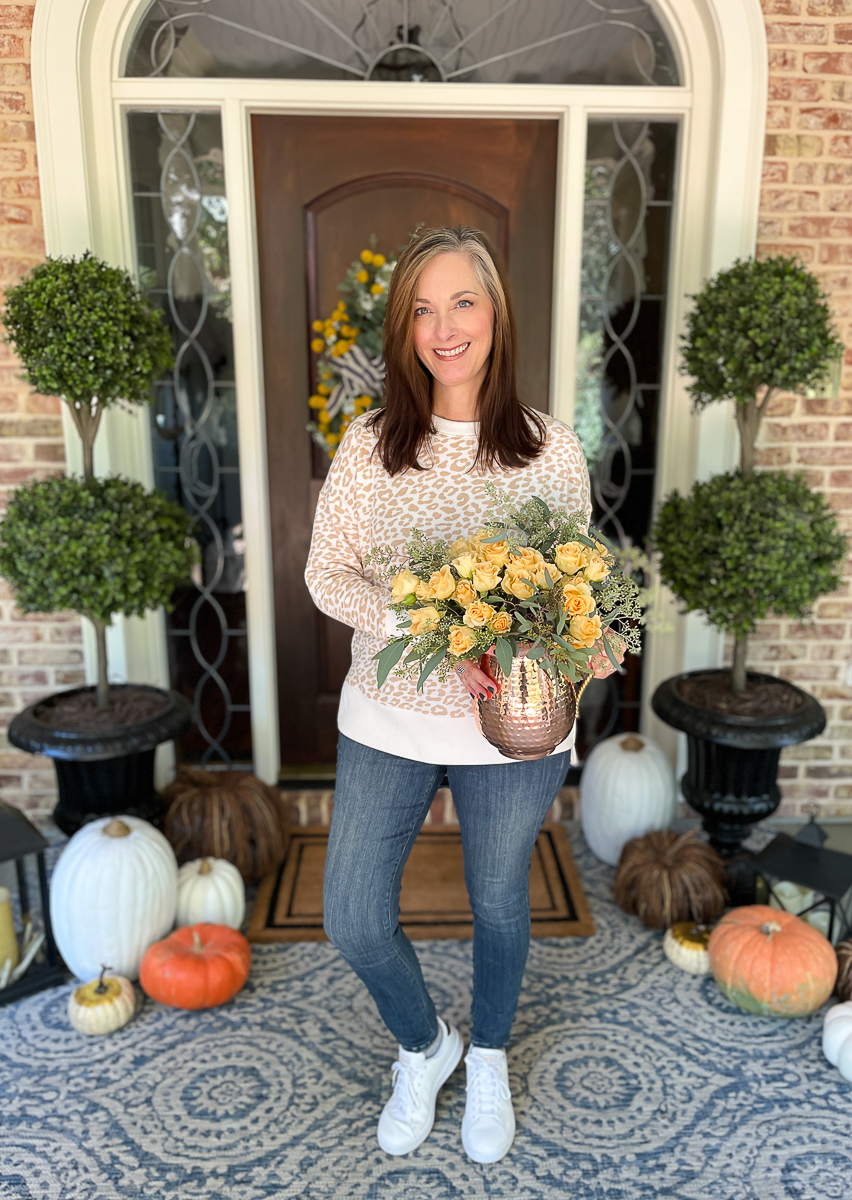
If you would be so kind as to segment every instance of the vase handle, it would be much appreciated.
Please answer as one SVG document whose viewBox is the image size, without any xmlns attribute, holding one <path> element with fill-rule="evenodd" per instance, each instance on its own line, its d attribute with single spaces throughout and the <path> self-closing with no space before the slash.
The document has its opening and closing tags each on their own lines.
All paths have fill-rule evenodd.
<svg viewBox="0 0 852 1200">
<path fill-rule="evenodd" d="M 585 678 L 579 688 L 574 687 L 575 692 L 577 711 L 579 708 L 579 704 L 584 692 L 591 681 L 593 677 L 590 673 Z"/>
</svg>

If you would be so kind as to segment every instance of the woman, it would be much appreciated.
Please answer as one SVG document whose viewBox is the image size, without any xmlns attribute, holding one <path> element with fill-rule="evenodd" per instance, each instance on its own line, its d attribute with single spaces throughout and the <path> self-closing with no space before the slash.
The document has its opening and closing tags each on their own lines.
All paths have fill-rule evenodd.
<svg viewBox="0 0 852 1200">
<path fill-rule="evenodd" d="M 354 420 L 340 445 L 319 499 L 305 580 L 319 609 L 353 627 L 352 664 L 341 693 L 336 789 L 325 874 L 325 931 L 367 987 L 399 1046 L 391 1095 L 379 1119 L 378 1143 L 389 1154 L 406 1154 L 420 1145 L 433 1127 L 436 1093 L 456 1067 L 464 1050 L 458 1030 L 436 1014 L 412 946 L 398 924 L 400 882 L 405 863 L 446 769 L 459 821 L 474 929 L 472 1030 L 462 1142 L 471 1160 L 494 1163 L 506 1154 L 516 1132 L 505 1055 L 530 943 L 528 867 L 539 828 L 566 774 L 573 734 L 547 759 L 520 762 L 507 759 L 486 741 L 475 727 L 471 699 L 495 691 L 495 682 L 475 664 L 462 662 L 443 684 L 433 675 L 419 695 L 412 681 L 390 677 L 378 692 L 374 657 L 397 627 L 388 591 L 362 563 L 375 544 L 403 544 L 414 525 L 427 537 L 453 540 L 478 530 L 490 505 L 484 486 L 489 479 L 518 500 L 536 494 L 553 506 L 590 514 L 588 473 L 579 443 L 567 425 L 522 406 L 515 391 L 515 329 L 508 295 L 481 233 L 469 228 L 422 230 L 401 254 L 391 280 L 385 326 L 386 408 Z M 601 676 L 611 669 L 605 658 L 597 662 Z"/>
</svg>

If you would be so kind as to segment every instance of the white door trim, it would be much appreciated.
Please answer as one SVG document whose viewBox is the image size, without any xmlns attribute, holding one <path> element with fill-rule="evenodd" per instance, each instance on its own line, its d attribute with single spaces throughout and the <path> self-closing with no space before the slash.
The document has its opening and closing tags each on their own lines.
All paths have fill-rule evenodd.
<svg viewBox="0 0 852 1200">
<path fill-rule="evenodd" d="M 439 116 L 553 116 L 561 121 L 552 364 L 552 412 L 568 420 L 572 414 L 581 230 L 573 214 L 580 212 L 587 117 L 636 113 L 679 118 L 683 130 L 672 236 L 672 264 L 656 496 L 733 463 L 733 423 L 720 407 L 695 418 L 676 368 L 675 344 L 688 299 L 707 276 L 755 247 L 767 86 L 765 28 L 759 0 L 654 0 L 675 47 L 685 85 L 677 88 L 629 88 L 332 82 L 312 80 L 120 79 L 123 54 L 148 0 L 37 0 L 32 37 L 33 92 L 47 252 L 77 255 L 88 249 L 133 269 L 135 263 L 123 117 L 127 107 L 218 107 L 222 114 L 228 197 L 243 510 L 245 514 L 252 722 L 256 772 L 271 783 L 278 773 L 277 704 L 264 408 L 249 120 L 254 111 Z M 110 633 L 113 671 L 163 685 L 168 682 L 163 618 L 156 613 L 147 619 L 122 622 Z M 677 622 L 676 633 L 650 638 L 645 673 L 646 696 L 659 680 L 695 662 L 718 661 L 720 639 L 691 620 Z M 144 416 L 111 412 L 98 442 L 97 470 L 120 471 L 151 483 L 151 453 Z M 674 748 L 673 732 L 646 715 L 648 733 Z M 79 469 L 75 433 L 66 421 L 70 469 Z M 87 645 L 87 665 L 93 664 L 92 645 Z"/>
</svg>

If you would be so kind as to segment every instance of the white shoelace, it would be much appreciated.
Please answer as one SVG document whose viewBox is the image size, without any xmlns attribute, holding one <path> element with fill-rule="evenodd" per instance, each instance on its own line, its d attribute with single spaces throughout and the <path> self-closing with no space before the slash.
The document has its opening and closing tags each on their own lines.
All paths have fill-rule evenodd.
<svg viewBox="0 0 852 1200">
<path fill-rule="evenodd" d="M 426 1064 L 425 1058 L 421 1063 L 415 1064 L 398 1060 L 392 1064 L 393 1093 L 391 1099 L 392 1112 L 396 1120 L 411 1127 L 413 1117 L 419 1106 L 419 1092 Z"/>
<path fill-rule="evenodd" d="M 485 1059 L 471 1056 L 467 1061 L 469 1072 L 466 1088 L 467 1094 L 467 1113 L 473 1119 L 482 1116 L 498 1116 L 501 1102 L 511 1101 L 511 1092 L 501 1076 L 499 1059 Z"/>
</svg>

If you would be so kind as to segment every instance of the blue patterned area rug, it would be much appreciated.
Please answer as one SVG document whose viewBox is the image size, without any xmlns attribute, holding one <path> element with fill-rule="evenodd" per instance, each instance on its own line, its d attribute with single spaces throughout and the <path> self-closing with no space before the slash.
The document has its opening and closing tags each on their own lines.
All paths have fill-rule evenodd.
<svg viewBox="0 0 852 1200">
<path fill-rule="evenodd" d="M 852 1195 L 852 1089 L 823 1058 L 820 1045 L 822 1012 L 807 1020 L 779 1021 L 743 1015 L 725 1000 L 712 980 L 682 974 L 662 956 L 662 936 L 621 913 L 610 900 L 613 870 L 595 861 L 574 828 L 571 842 L 598 931 L 592 938 L 534 940 L 509 1055 L 519 1132 L 509 1156 L 494 1166 L 473 1165 L 460 1147 L 465 1077 L 461 1066 L 439 1095 L 434 1132 L 417 1152 L 398 1160 L 379 1151 L 374 1129 L 389 1088 L 394 1047 L 365 990 L 329 944 L 311 943 L 255 947 L 251 981 L 232 1004 L 201 1013 L 169 1010 L 148 1000 L 132 1024 L 107 1039 L 88 1039 L 69 1029 L 65 1013 L 69 987 L 59 988 L 0 1011 L 0 1200 L 350 1200 L 538 1200 L 548 1196 L 581 1200 L 844 1200 Z M 439 1011 L 469 1032 L 471 943 L 429 941 L 417 946 Z"/>
</svg>

